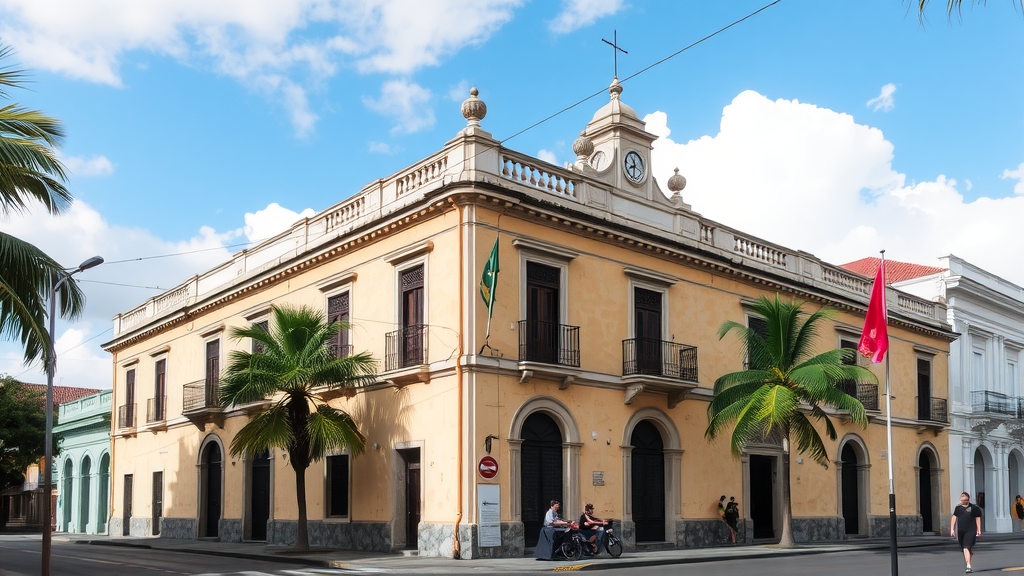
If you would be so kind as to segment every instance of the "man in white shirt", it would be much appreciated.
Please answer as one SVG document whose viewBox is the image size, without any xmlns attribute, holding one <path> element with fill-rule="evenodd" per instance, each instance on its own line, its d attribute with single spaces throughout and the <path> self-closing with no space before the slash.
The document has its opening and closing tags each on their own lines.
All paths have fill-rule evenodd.
<svg viewBox="0 0 1024 576">
<path fill-rule="evenodd" d="M 562 520 L 559 516 L 558 511 L 560 508 L 560 502 L 556 500 L 551 500 L 550 507 L 545 516 L 544 522 L 544 526 L 562 527 L 570 525 L 567 521 Z"/>
</svg>

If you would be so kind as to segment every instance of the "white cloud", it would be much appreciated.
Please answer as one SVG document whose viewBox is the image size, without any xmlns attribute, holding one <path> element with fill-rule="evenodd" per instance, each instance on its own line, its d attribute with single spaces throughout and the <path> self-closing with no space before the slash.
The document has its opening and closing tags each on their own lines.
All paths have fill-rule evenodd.
<svg viewBox="0 0 1024 576">
<path fill-rule="evenodd" d="M 411 133 L 427 129 L 433 126 L 435 122 L 434 110 L 429 105 L 432 98 L 431 91 L 409 80 L 396 80 L 387 80 L 382 86 L 381 95 L 377 98 L 363 97 L 363 102 L 366 107 L 380 114 L 393 119 L 395 123 L 391 133 Z"/>
<path fill-rule="evenodd" d="M 537 154 L 537 158 L 549 163 L 557 165 L 557 158 L 554 152 L 549 151 L 545 149 L 540 149 Z"/>
<path fill-rule="evenodd" d="M 893 95 L 896 90 L 896 86 L 892 83 L 882 86 L 879 96 L 868 101 L 865 106 L 870 107 L 874 106 L 873 111 L 883 110 L 885 112 L 891 111 L 894 106 L 894 100 Z"/>
<path fill-rule="evenodd" d="M 792 249 L 806 250 L 830 262 L 840 264 L 874 254 L 883 247 L 892 259 L 934 265 L 938 256 L 953 253 L 1017 283 L 1024 284 L 1024 271 L 1017 265 L 1024 257 L 1015 235 L 1019 222 L 1024 221 L 1024 195 L 998 199 L 982 197 L 968 203 L 958 191 L 956 181 L 939 174 L 934 181 L 906 184 L 906 176 L 893 169 L 894 148 L 878 129 L 854 123 L 852 116 L 787 99 L 773 101 L 751 90 L 739 94 L 723 111 L 719 133 L 683 143 L 672 142 L 666 114 L 659 112 L 647 116 L 648 130 L 661 136 L 654 148 L 652 166 L 663 184 L 677 165 L 688 181 L 683 199 L 704 216 Z"/>
<path fill-rule="evenodd" d="M 75 276 L 86 295 L 87 301 L 83 316 L 72 325 L 59 320 L 57 324 L 58 384 L 102 388 L 110 388 L 110 357 L 99 345 L 110 339 L 111 317 L 131 309 L 150 298 L 226 261 L 237 248 L 229 248 L 243 233 L 250 241 L 261 240 L 275 235 L 297 220 L 314 214 L 310 208 L 299 214 L 273 203 L 262 210 L 244 215 L 245 227 L 222 233 L 204 226 L 191 238 L 180 241 L 163 240 L 144 228 L 111 225 L 93 207 L 77 199 L 63 216 L 53 216 L 38 210 L 0 220 L 4 232 L 33 243 L 61 263 L 71 266 L 95 255 L 104 256 L 106 263 Z M 0 372 L 22 377 L 27 382 L 44 382 L 46 377 L 36 366 L 26 368 L 22 362 L 22 353 L 16 342 L 0 341 Z M 139 257 L 175 255 L 138 261 Z"/>
<path fill-rule="evenodd" d="M 510 19 L 522 0 L 480 0 L 469 4 L 458 0 L 362 0 L 298 0 L 283 2 L 272 0 L 164 0 L 160 2 L 139 2 L 135 0 L 11 0 L 0 4 L 0 38 L 17 49 L 18 58 L 26 68 L 44 69 L 78 79 L 123 87 L 120 68 L 128 52 L 142 51 L 227 75 L 282 106 L 288 113 L 299 137 L 312 131 L 318 116 L 310 110 L 307 93 L 322 86 L 322 80 L 336 74 L 339 66 L 351 66 L 364 73 L 382 72 L 407 74 L 425 66 L 437 65 L 441 59 L 468 45 L 481 44 Z"/>
<path fill-rule="evenodd" d="M 246 213 L 244 217 L 245 224 L 243 231 L 246 237 L 251 241 L 256 242 L 268 239 L 286 230 L 299 219 L 311 217 L 316 213 L 313 209 L 308 208 L 299 213 L 283 207 L 276 203 L 271 203 L 265 209 L 252 213 Z"/>
<path fill-rule="evenodd" d="M 599 19 L 616 13 L 624 7 L 624 0 L 562 0 L 562 10 L 553 20 L 548 23 L 550 30 L 556 33 L 564 34 L 591 25 Z"/>
<path fill-rule="evenodd" d="M 967 191 L 971 191 L 973 187 L 973 184 L 971 180 L 967 179 L 964 180 L 964 181 L 966 188 Z"/>
<path fill-rule="evenodd" d="M 67 168 L 71 176 L 85 177 L 100 176 L 108 176 L 114 173 L 114 165 L 104 155 L 94 156 L 88 159 L 74 156 L 61 158 L 61 160 Z"/>
<path fill-rule="evenodd" d="M 370 153 L 385 154 L 391 154 L 392 150 L 391 146 L 387 143 L 384 142 L 370 141 L 368 145 L 368 149 Z"/>
<path fill-rule="evenodd" d="M 450 88 L 447 97 L 451 101 L 461 102 L 469 98 L 470 94 L 469 95 L 470 86 L 468 81 L 462 80 L 456 85 Z"/>
<path fill-rule="evenodd" d="M 1024 161 L 1015 170 L 1005 169 L 1000 178 L 1003 179 L 1014 179 L 1018 180 L 1013 189 L 1015 195 L 1024 195 Z"/>
</svg>

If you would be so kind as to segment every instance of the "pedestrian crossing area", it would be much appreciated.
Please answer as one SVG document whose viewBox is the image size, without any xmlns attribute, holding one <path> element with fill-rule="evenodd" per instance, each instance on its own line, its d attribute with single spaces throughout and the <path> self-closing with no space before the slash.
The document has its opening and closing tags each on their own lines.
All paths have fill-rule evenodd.
<svg viewBox="0 0 1024 576">
<path fill-rule="evenodd" d="M 350 568 L 290 568 L 270 571 L 250 571 L 216 572 L 211 572 L 194 575 L 197 576 L 315 576 L 330 575 L 383 573 L 388 571 L 382 569 L 366 568 L 360 568 L 356 569 Z"/>
</svg>

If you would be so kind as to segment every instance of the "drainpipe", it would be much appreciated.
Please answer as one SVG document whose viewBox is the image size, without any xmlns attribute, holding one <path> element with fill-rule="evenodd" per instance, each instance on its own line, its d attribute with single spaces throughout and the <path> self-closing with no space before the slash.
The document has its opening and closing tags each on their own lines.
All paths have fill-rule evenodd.
<svg viewBox="0 0 1024 576">
<path fill-rule="evenodd" d="M 113 432 L 110 435 L 110 461 L 109 466 L 107 491 L 108 495 L 108 514 L 106 524 L 106 530 L 108 537 L 110 534 L 110 522 L 113 516 L 114 502 L 114 491 L 113 489 L 115 476 L 114 472 L 115 454 L 115 445 Z M 116 422 L 115 412 L 117 393 L 117 365 L 118 351 L 112 352 L 112 382 L 111 409 L 111 430 L 115 430 Z"/>
<path fill-rule="evenodd" d="M 450 199 L 456 207 L 458 218 L 458 238 L 459 293 L 458 297 L 459 305 L 459 348 L 456 360 L 456 376 L 458 391 L 457 395 L 458 403 L 457 418 L 458 422 L 457 443 L 457 507 L 453 541 L 453 559 L 461 559 L 459 532 L 459 526 L 462 519 L 463 481 L 463 384 L 461 364 L 464 348 L 463 343 L 465 335 L 463 322 L 464 308 L 464 247 L 463 210 L 461 206 Z"/>
</svg>

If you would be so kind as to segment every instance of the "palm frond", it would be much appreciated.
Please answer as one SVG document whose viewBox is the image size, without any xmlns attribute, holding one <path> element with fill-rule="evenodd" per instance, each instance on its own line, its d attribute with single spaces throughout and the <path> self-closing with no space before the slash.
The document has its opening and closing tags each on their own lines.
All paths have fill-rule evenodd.
<svg viewBox="0 0 1024 576">
<path fill-rule="evenodd" d="M 827 450 L 820 436 L 808 418 L 803 413 L 797 412 L 790 422 L 790 437 L 791 441 L 795 440 L 796 447 L 799 453 L 806 454 L 810 456 L 814 461 L 828 469 L 829 461 Z"/>
<path fill-rule="evenodd" d="M 271 448 L 287 449 L 289 442 L 293 435 L 287 409 L 283 404 L 278 404 L 265 411 L 258 414 L 237 432 L 230 445 L 230 452 L 233 457 L 242 454 L 259 454 Z"/>
<path fill-rule="evenodd" d="M 363 453 L 365 446 L 365 438 L 349 414 L 333 408 L 326 404 L 319 404 L 316 411 L 309 415 L 307 426 L 307 434 L 310 444 L 310 454 L 313 460 L 317 460 L 326 456 L 329 450 L 348 449 L 352 454 L 357 455 Z"/>
</svg>

